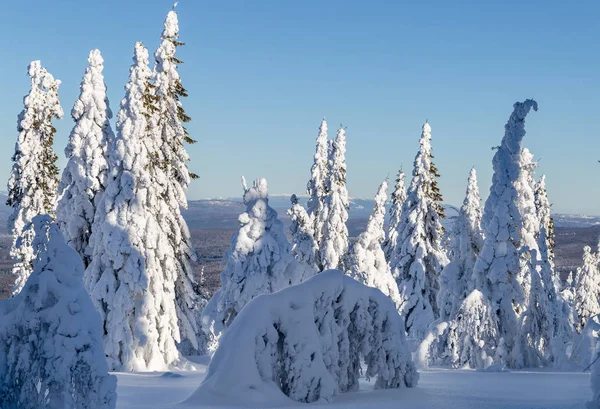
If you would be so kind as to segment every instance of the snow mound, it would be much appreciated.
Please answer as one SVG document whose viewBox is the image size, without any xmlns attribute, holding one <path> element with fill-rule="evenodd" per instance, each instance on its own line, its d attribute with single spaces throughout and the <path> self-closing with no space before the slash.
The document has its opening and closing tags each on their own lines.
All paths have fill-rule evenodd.
<svg viewBox="0 0 600 409">
<path fill-rule="evenodd" d="M 83 266 L 79 255 L 67 245 L 60 231 L 48 215 L 35 216 L 32 223 L 35 236 L 33 247 L 38 255 L 33 261 L 33 271 L 19 295 L 0 303 L 0 408 L 15 409 L 63 408 L 78 409 L 114 409 L 116 402 L 116 377 L 108 374 L 108 367 L 102 347 L 102 328 L 101 319 L 83 285 Z"/>
<path fill-rule="evenodd" d="M 329 400 L 338 393 L 358 389 L 363 362 L 367 379 L 376 378 L 375 387 L 383 389 L 416 386 L 419 376 L 412 361 L 404 333 L 404 323 L 391 300 L 378 290 L 361 284 L 337 270 L 328 270 L 305 282 L 268 295 L 261 295 L 247 304 L 224 334 L 208 369 L 207 378 L 185 403 L 247 405 L 251 402 L 261 407 L 290 403 L 289 399 L 302 402 L 311 402 Z"/>
</svg>

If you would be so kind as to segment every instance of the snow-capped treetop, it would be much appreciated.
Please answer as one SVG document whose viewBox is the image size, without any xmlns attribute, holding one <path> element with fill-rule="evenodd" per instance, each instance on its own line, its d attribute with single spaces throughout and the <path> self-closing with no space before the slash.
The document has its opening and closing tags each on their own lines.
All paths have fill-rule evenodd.
<svg viewBox="0 0 600 409">
<path fill-rule="evenodd" d="M 181 207 L 187 207 L 186 191 L 192 178 L 198 178 L 188 168 L 189 156 L 184 146 L 184 142 L 191 143 L 197 142 L 190 137 L 184 124 L 191 120 L 182 107 L 181 98 L 187 97 L 187 92 L 182 85 L 178 71 L 178 64 L 183 63 L 175 55 L 178 47 L 184 44 L 178 40 L 178 20 L 176 11 L 170 10 L 166 18 L 160 44 L 155 53 L 154 84 L 154 96 L 156 100 L 156 109 L 152 121 L 152 125 L 156 131 L 161 153 L 157 159 L 158 164 L 163 170 L 167 176 L 164 194 L 168 201 L 177 201 Z"/>
<path fill-rule="evenodd" d="M 402 167 L 398 173 L 394 189 L 391 196 L 391 204 L 389 210 L 389 215 L 390 215 L 387 233 L 387 238 L 384 244 L 384 251 L 387 259 L 389 262 L 390 257 L 393 252 L 397 242 L 398 235 L 397 228 L 401 218 L 403 204 L 406 199 L 405 176 Z"/>
<path fill-rule="evenodd" d="M 103 75 L 103 59 L 98 49 L 90 51 L 86 71 L 80 86 L 80 94 L 71 112 L 75 125 L 71 132 L 65 152 L 68 162 L 64 170 L 59 187 L 60 199 L 57 210 L 57 221 L 68 242 L 82 257 L 85 268 L 91 263 L 91 249 L 89 249 L 89 238 L 99 196 L 107 186 L 109 169 L 106 157 L 109 144 L 114 143 L 114 135 L 109 121 L 112 117 L 106 93 L 106 88 Z"/>
<path fill-rule="evenodd" d="M 13 298 L 0 302 L 0 360 L 2 367 L 0 374 L 0 394 L 3 408 L 35 409 L 40 408 L 114 409 L 116 402 L 116 376 L 108 374 L 108 368 L 102 347 L 102 323 L 82 283 L 83 267 L 79 255 L 66 244 L 60 231 L 48 215 L 35 216 L 29 228 L 34 232 L 33 247 L 37 256 L 33 261 L 33 271 L 22 291 Z"/>
<path fill-rule="evenodd" d="M 323 222 L 322 237 L 320 243 L 320 260 L 323 269 L 339 268 L 343 270 L 343 266 L 344 258 L 348 248 L 348 232 L 346 224 L 348 217 L 348 210 L 349 204 L 348 193 L 346 185 L 346 164 L 345 160 L 346 144 L 346 140 L 345 129 L 342 127 L 338 130 L 335 141 L 331 145 L 328 162 L 329 166 L 328 177 L 326 181 L 327 195 L 324 200 L 324 211 L 320 213 L 320 217 L 326 217 Z"/>
<path fill-rule="evenodd" d="M 384 223 L 385 215 L 385 206 L 387 199 L 387 191 L 388 185 L 386 179 L 380 185 L 374 199 L 374 209 L 368 220 L 365 232 L 381 244 L 385 239 Z"/>
<path fill-rule="evenodd" d="M 480 239 L 479 245 L 483 245 L 482 238 L 481 225 L 482 215 L 481 202 L 477 180 L 476 172 L 475 168 L 472 168 L 469 174 L 466 196 L 460 211 L 464 214 L 470 229 L 476 239 Z"/>
<path fill-rule="evenodd" d="M 508 365 L 512 367 L 522 366 L 522 357 L 519 350 L 519 334 L 516 330 L 519 324 L 519 314 L 525 307 L 524 290 L 518 278 L 522 274 L 521 249 L 526 246 L 533 250 L 538 248 L 531 231 L 526 228 L 525 217 L 529 218 L 531 210 L 535 218 L 535 209 L 533 201 L 533 192 L 529 183 L 529 174 L 524 170 L 522 142 L 525 134 L 525 118 L 531 109 L 537 110 L 537 103 L 532 100 L 514 103 L 514 109 L 505 127 L 505 135 L 493 158 L 493 177 L 489 195 L 484 208 L 483 221 L 485 236 L 484 246 L 475 264 L 474 272 L 477 288 L 483 292 L 498 309 L 500 337 L 504 337 L 508 355 Z"/>
<path fill-rule="evenodd" d="M 14 209 L 8 221 L 8 226 L 13 236 L 13 243 L 10 256 L 14 259 L 13 273 L 17 276 L 12 294 L 18 293 L 31 272 L 31 263 L 35 255 L 32 250 L 30 239 L 33 232 L 24 232 L 24 227 L 29 224 L 34 216 L 42 214 L 55 215 L 58 179 L 57 156 L 53 150 L 53 138 L 56 131 L 51 120 L 63 118 L 63 111 L 58 99 L 58 88 L 61 82 L 57 80 L 41 66 L 40 61 L 34 61 L 27 67 L 31 82 L 31 90 L 24 100 L 24 110 L 18 115 L 17 128 L 19 134 L 12 159 L 13 165 L 8 184 L 8 197 L 7 204 Z"/>
<path fill-rule="evenodd" d="M 315 218 L 322 206 L 323 199 L 326 193 L 327 165 L 328 157 L 327 140 L 328 136 L 327 133 L 328 129 L 326 120 L 323 117 L 317 138 L 316 151 L 314 155 L 314 162 L 311 168 L 311 176 L 307 186 L 307 192 L 309 196 L 307 204 L 307 212 L 311 217 Z"/>
</svg>

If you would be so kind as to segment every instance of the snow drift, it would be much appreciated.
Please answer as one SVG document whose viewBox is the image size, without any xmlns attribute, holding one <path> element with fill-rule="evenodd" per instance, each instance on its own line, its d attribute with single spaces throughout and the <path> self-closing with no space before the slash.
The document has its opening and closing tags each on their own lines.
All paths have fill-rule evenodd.
<svg viewBox="0 0 600 409">
<path fill-rule="evenodd" d="M 221 338 L 221 342 L 210 364 L 206 379 L 186 403 L 213 403 L 270 405 L 288 403 L 290 399 L 302 402 L 328 400 L 338 393 L 358 389 L 362 368 L 361 363 L 365 363 L 367 379 L 376 377 L 375 387 L 380 388 L 416 387 L 419 377 L 412 360 L 404 334 L 404 323 L 391 300 L 378 290 L 361 284 L 337 270 L 328 270 L 307 281 L 272 294 L 259 296 L 246 305 Z"/>
</svg>

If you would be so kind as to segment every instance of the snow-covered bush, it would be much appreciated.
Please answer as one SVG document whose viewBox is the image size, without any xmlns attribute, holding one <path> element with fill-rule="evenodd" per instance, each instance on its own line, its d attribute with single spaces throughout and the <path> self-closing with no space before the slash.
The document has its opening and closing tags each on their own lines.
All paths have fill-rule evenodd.
<svg viewBox="0 0 600 409">
<path fill-rule="evenodd" d="M 532 249 L 537 249 L 531 218 L 537 223 L 533 193 L 522 147 L 522 142 L 525 135 L 525 118 L 531 109 L 537 110 L 537 103 L 532 100 L 514 104 L 514 109 L 505 127 L 505 135 L 493 158 L 494 173 L 489 195 L 485 205 L 482 223 L 485 235 L 484 245 L 475 264 L 473 272 L 476 286 L 490 301 L 497 314 L 499 327 L 498 338 L 503 338 L 507 355 L 505 364 L 511 367 L 522 367 L 523 357 L 521 351 L 520 317 L 527 304 L 524 286 L 519 277 L 526 277 L 525 268 L 532 266 L 524 261 L 526 252 L 520 251 L 526 246 Z"/>
<path fill-rule="evenodd" d="M 36 255 L 32 248 L 33 232 L 23 228 L 29 225 L 34 216 L 48 214 L 53 217 L 55 213 L 58 179 L 57 156 L 53 150 L 53 141 L 56 130 L 52 122 L 54 118 L 59 119 L 63 117 L 63 111 L 58 99 L 58 91 L 61 81 L 57 80 L 41 65 L 40 61 L 32 61 L 28 67 L 28 72 L 31 82 L 31 90 L 24 100 L 24 110 L 18 115 L 17 128 L 19 133 L 12 158 L 13 164 L 8 184 L 8 197 L 7 204 L 14 209 L 8 221 L 8 229 L 12 232 L 13 240 L 10 254 L 14 261 L 13 272 L 16 276 L 12 294 L 19 293 L 32 270 L 32 261 Z"/>
<path fill-rule="evenodd" d="M 249 398 L 256 405 L 289 402 L 283 395 L 300 402 L 312 402 L 329 399 L 336 394 L 357 389 L 363 363 L 367 378 L 376 378 L 375 387 L 380 388 L 416 387 L 418 377 L 404 334 L 404 324 L 393 303 L 377 289 L 367 287 L 338 271 L 326 271 L 303 283 L 272 294 L 257 297 L 244 308 L 222 337 L 221 343 L 212 360 L 205 381 L 187 401 L 209 403 L 216 397 L 228 396 L 231 404 L 246 403 Z"/>
<path fill-rule="evenodd" d="M 322 220 L 318 222 L 322 227 L 322 236 L 319 243 L 320 253 L 320 260 L 322 269 L 343 269 L 346 254 L 348 250 L 349 242 L 347 226 L 349 201 L 346 183 L 346 164 L 345 160 L 346 144 L 345 128 L 340 128 L 337 133 L 335 141 L 330 146 L 328 165 L 328 176 L 326 180 L 326 189 L 327 193 L 324 199 L 324 208 L 319 215 Z"/>
<path fill-rule="evenodd" d="M 221 275 L 221 287 L 213 296 L 202 314 L 202 330 L 210 337 L 211 349 L 215 347 L 221 332 L 229 326 L 246 304 L 259 295 L 271 293 L 297 283 L 315 273 L 310 267 L 300 264 L 291 254 L 290 244 L 285 236 L 282 223 L 278 218 L 278 213 L 268 205 L 268 188 L 266 179 L 257 179 L 252 188 L 247 188 L 243 179 L 244 194 L 243 201 L 247 207 L 245 212 L 239 216 L 240 228 L 233 236 L 230 247 L 225 256 L 227 264 Z"/>
<path fill-rule="evenodd" d="M 90 51 L 86 71 L 80 86 L 80 94 L 71 112 L 75 125 L 71 132 L 65 152 L 68 162 L 63 172 L 59 187 L 59 200 L 57 208 L 57 222 L 68 242 L 80 255 L 86 269 L 91 261 L 91 250 L 89 246 L 89 239 L 99 197 L 105 189 L 109 180 L 107 156 L 108 145 L 114 142 L 114 135 L 109 121 L 112 116 L 107 97 L 103 74 L 103 59 L 98 49 Z"/>
<path fill-rule="evenodd" d="M 347 262 L 348 274 L 359 282 L 371 287 L 377 288 L 390 298 L 399 309 L 401 305 L 401 301 L 397 285 L 391 273 L 389 265 L 386 261 L 382 246 L 385 236 L 384 226 L 385 210 L 385 203 L 387 199 L 387 181 L 383 181 L 379 188 L 374 200 L 375 204 L 373 212 L 369 218 L 366 229 L 358 237 L 352 244 L 349 251 Z"/>
<path fill-rule="evenodd" d="M 487 298 L 479 290 L 473 290 L 461 303 L 450 321 L 443 322 L 433 327 L 425 339 L 420 345 L 418 350 L 419 364 L 424 367 L 434 364 L 458 368 L 468 367 L 473 368 L 486 368 L 493 363 L 498 348 L 498 325 L 495 313 Z"/>
<path fill-rule="evenodd" d="M 438 297 L 438 303 L 441 318 L 445 320 L 454 315 L 456 308 L 475 286 L 472 279 L 474 265 L 483 245 L 483 233 L 480 226 L 482 214 L 475 170 L 473 167 L 469 175 L 466 196 L 452 230 L 451 244 L 453 249 L 451 262 L 445 267 L 440 276 L 440 291 Z"/>
<path fill-rule="evenodd" d="M 60 231 L 48 215 L 35 216 L 31 225 L 36 235 L 33 243 L 37 256 L 33 261 L 33 271 L 20 293 L 13 298 L 0 302 L 0 407 L 8 409 L 114 409 L 116 402 L 116 377 L 108 374 L 108 368 L 102 347 L 102 323 L 83 285 L 83 266 L 79 255 L 66 244 Z"/>
<path fill-rule="evenodd" d="M 398 235 L 398 243 L 391 257 L 391 271 L 398 285 L 403 304 L 401 312 L 405 319 L 408 336 L 419 341 L 423 339 L 430 324 L 439 317 L 437 298 L 439 287 L 439 275 L 449 261 L 441 244 L 443 228 L 440 221 L 440 196 L 437 190 L 435 176 L 437 172 L 432 164 L 431 129 L 430 124 L 424 123 L 420 140 L 420 148 L 415 158 L 413 176 L 402 211 L 401 220 L 397 227 Z"/>
<path fill-rule="evenodd" d="M 308 265 L 312 268 L 317 269 L 317 255 L 319 250 L 316 241 L 313 236 L 313 231 L 312 220 L 302 205 L 298 204 L 298 199 L 296 195 L 291 195 L 291 207 L 287 212 L 291 220 L 290 231 L 291 235 L 292 247 L 291 251 L 293 256 L 301 263 Z"/>
</svg>

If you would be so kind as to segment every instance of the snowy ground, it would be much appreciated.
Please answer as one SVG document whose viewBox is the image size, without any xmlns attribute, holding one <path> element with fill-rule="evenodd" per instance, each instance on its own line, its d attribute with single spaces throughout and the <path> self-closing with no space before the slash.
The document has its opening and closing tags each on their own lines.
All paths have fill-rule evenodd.
<svg viewBox="0 0 600 409">
<path fill-rule="evenodd" d="M 335 409 L 518 409 L 583 409 L 591 394 L 589 386 L 589 374 L 572 372 L 534 372 L 526 371 L 493 373 L 472 371 L 429 370 L 421 373 L 421 379 L 417 388 L 412 389 L 373 391 L 371 385 L 365 382 L 360 391 L 337 396 L 332 404 L 316 405 L 297 404 L 287 408 L 321 407 Z M 199 371 L 193 372 L 132 374 L 118 373 L 118 396 L 117 409 L 165 409 L 169 408 L 188 409 L 218 409 L 215 405 L 204 405 L 200 402 L 177 405 L 184 400 L 194 391 L 204 378 L 206 366 L 199 366 Z"/>
</svg>

